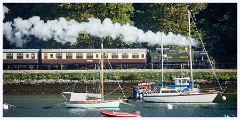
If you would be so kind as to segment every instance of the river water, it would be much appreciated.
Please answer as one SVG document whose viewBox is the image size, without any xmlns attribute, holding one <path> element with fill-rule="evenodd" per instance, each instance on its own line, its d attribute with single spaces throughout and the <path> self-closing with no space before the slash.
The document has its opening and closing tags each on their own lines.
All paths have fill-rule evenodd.
<svg viewBox="0 0 240 120">
<path fill-rule="evenodd" d="M 223 94 L 227 97 L 227 101 L 222 101 L 219 94 L 215 100 L 214 99 L 214 103 L 208 104 L 173 104 L 173 109 L 167 109 L 167 104 L 163 103 L 147 103 L 143 101 L 139 100 L 134 101 L 130 100 L 125 104 L 121 104 L 118 109 L 112 109 L 111 111 L 131 112 L 140 111 L 142 117 L 201 117 L 224 117 L 225 114 L 231 114 L 237 117 L 237 94 Z M 69 108 L 65 108 L 64 104 L 65 100 L 61 94 L 41 94 L 33 95 L 26 94 L 22 95 L 3 95 L 3 102 L 10 104 L 15 106 L 3 111 L 3 117 L 62 117 L 105 117 L 99 113 L 100 109 L 89 109 Z M 117 99 L 118 95 L 112 95 L 105 99 Z"/>
</svg>

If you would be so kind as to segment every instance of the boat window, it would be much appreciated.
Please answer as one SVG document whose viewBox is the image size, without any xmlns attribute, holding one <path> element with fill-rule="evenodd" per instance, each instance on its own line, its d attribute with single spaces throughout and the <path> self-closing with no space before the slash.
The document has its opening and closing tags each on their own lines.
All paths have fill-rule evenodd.
<svg viewBox="0 0 240 120">
<path fill-rule="evenodd" d="M 182 83 L 186 83 L 186 80 L 182 80 Z"/>
<path fill-rule="evenodd" d="M 170 90 L 170 93 L 176 93 L 178 92 L 174 90 Z"/>
<path fill-rule="evenodd" d="M 169 93 L 169 91 L 162 91 L 162 93 Z"/>
<path fill-rule="evenodd" d="M 181 80 L 180 79 L 178 83 L 181 84 Z"/>
</svg>

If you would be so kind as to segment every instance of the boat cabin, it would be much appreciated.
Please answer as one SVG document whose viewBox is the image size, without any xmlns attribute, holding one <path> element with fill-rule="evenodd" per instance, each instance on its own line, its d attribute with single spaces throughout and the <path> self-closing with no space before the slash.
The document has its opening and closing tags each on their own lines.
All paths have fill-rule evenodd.
<svg viewBox="0 0 240 120">
<path fill-rule="evenodd" d="M 178 78 L 173 78 L 174 84 L 167 85 L 167 87 L 171 88 L 175 88 L 176 89 L 180 92 L 186 91 L 191 88 L 192 88 L 193 84 L 190 80 L 190 78 L 188 77 L 182 77 Z"/>
</svg>

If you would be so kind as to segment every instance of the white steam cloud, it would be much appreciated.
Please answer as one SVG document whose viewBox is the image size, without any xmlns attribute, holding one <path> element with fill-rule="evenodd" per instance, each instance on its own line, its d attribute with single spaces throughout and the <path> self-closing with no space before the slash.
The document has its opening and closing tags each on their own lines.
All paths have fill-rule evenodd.
<svg viewBox="0 0 240 120">
<path fill-rule="evenodd" d="M 81 34 L 89 34 L 97 37 L 104 38 L 109 36 L 114 39 L 121 35 L 123 36 L 123 41 L 130 42 L 136 42 L 134 41 L 143 42 L 147 42 L 152 45 L 161 43 L 161 34 L 162 36 L 164 45 L 171 45 L 188 46 L 191 40 L 179 34 L 176 35 L 170 32 L 171 33 L 166 34 L 162 32 L 153 33 L 152 31 L 145 32 L 142 30 L 128 24 L 124 25 L 117 23 L 112 23 L 111 19 L 107 18 L 101 22 L 101 20 L 92 18 L 87 22 L 78 22 L 74 20 L 67 21 L 65 18 L 61 18 L 54 20 L 48 20 L 46 23 L 37 16 L 35 16 L 24 21 L 22 18 L 15 18 L 13 22 L 7 22 L 3 24 L 3 33 L 8 40 L 12 43 L 21 48 L 27 40 L 29 36 L 34 36 L 39 39 L 46 41 L 47 40 L 53 39 L 59 42 L 65 43 L 68 42 L 75 43 L 80 33 Z M 197 45 L 197 41 L 193 39 L 192 45 L 195 46 Z"/>
<path fill-rule="evenodd" d="M 9 9 L 5 6 L 3 4 L 3 21 L 5 17 L 5 13 L 8 13 L 9 11 Z"/>
</svg>

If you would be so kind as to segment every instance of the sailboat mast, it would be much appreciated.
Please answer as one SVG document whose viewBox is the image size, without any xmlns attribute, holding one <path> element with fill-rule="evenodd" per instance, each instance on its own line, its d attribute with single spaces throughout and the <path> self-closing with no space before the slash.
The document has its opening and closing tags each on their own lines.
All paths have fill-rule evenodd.
<svg viewBox="0 0 240 120">
<path fill-rule="evenodd" d="M 190 20 L 190 16 L 191 14 L 189 10 L 188 11 L 188 16 L 189 30 L 189 37 L 190 41 L 189 50 L 189 55 L 190 69 L 190 79 L 193 83 L 193 78 L 192 65 L 192 55 L 191 51 L 192 47 L 191 42 L 192 44 L 191 33 Z"/>
<path fill-rule="evenodd" d="M 162 88 L 163 86 L 163 44 L 162 33 L 161 36 L 161 64 L 162 70 L 161 75 L 162 77 L 161 76 L 162 82 Z"/>
<path fill-rule="evenodd" d="M 103 41 L 101 44 L 101 100 L 104 101 L 104 83 L 103 79 L 104 81 L 103 76 L 103 66 L 104 62 L 103 64 L 104 60 L 103 49 Z"/>
</svg>

